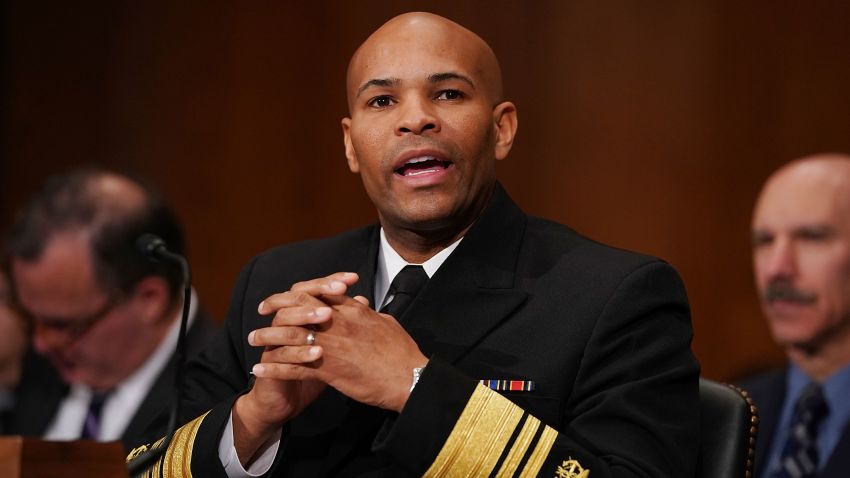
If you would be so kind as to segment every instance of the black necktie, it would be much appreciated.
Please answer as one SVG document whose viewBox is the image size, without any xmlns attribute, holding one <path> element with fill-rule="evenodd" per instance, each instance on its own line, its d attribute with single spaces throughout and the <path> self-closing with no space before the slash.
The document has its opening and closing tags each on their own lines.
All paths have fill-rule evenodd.
<svg viewBox="0 0 850 478">
<path fill-rule="evenodd" d="M 795 407 L 788 438 L 783 448 L 778 467 L 772 477 L 777 478 L 810 478 L 816 476 L 819 464 L 817 433 L 818 426 L 828 412 L 828 406 L 824 399 L 821 386 L 812 382 L 802 393 Z"/>
<path fill-rule="evenodd" d="M 392 297 L 391 301 L 380 310 L 381 313 L 385 313 L 399 319 L 403 313 L 429 279 L 422 266 L 416 265 L 407 265 L 396 275 L 391 284 L 388 291 L 387 296 Z"/>
<path fill-rule="evenodd" d="M 87 414 L 83 426 L 81 437 L 82 439 L 97 440 L 101 424 L 101 418 L 103 406 L 108 396 L 108 393 L 100 393 L 94 392 L 91 398 Z"/>
</svg>

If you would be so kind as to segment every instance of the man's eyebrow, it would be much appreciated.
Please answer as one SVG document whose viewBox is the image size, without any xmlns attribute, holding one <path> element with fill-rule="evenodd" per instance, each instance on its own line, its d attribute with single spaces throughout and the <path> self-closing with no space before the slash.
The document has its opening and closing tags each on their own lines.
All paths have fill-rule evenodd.
<svg viewBox="0 0 850 478">
<path fill-rule="evenodd" d="M 437 83 L 452 80 L 459 80 L 468 83 L 470 87 L 475 88 L 475 85 L 472 80 L 468 77 L 464 75 L 454 72 L 445 72 L 441 73 L 436 73 L 428 76 L 428 81 L 432 83 Z"/>
<path fill-rule="evenodd" d="M 362 92 L 371 87 L 389 87 L 398 85 L 402 81 L 397 78 L 387 78 L 385 79 L 372 79 L 367 81 L 361 85 L 358 89 L 356 97 L 359 97 L 362 93 Z"/>
<path fill-rule="evenodd" d="M 475 85 L 469 77 L 455 72 L 443 72 L 441 73 L 435 73 L 428 76 L 427 79 L 430 83 L 434 84 L 446 81 L 455 80 L 459 80 L 468 83 L 470 87 L 475 88 Z M 397 78 L 377 78 L 366 81 L 359 87 L 356 96 L 357 98 L 366 90 L 371 87 L 387 87 L 398 86 L 401 82 L 401 80 Z"/>
</svg>

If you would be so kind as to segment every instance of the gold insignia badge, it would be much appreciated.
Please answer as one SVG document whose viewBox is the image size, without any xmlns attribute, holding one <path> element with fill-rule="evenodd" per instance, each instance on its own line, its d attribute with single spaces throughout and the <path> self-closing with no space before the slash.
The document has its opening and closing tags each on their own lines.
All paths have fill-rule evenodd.
<svg viewBox="0 0 850 478">
<path fill-rule="evenodd" d="M 148 445 L 142 445 L 140 446 L 135 448 L 130 452 L 126 458 L 126 462 L 128 463 L 134 459 L 141 454 L 145 452 L 149 449 Z"/>
<path fill-rule="evenodd" d="M 557 467 L 555 478 L 589 478 L 590 470 L 583 469 L 579 462 L 569 457 L 570 458 Z"/>
</svg>

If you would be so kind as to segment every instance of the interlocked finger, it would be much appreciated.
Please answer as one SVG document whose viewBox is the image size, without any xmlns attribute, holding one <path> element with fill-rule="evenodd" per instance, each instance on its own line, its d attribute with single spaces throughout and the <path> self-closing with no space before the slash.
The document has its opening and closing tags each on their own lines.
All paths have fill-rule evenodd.
<svg viewBox="0 0 850 478">
<path fill-rule="evenodd" d="M 319 372 L 314 368 L 309 366 L 296 363 L 259 363 L 254 366 L 252 370 L 257 377 L 281 380 L 315 380 L 319 379 Z"/>
<path fill-rule="evenodd" d="M 320 302 L 318 306 L 292 307 L 282 308 L 277 311 L 272 322 L 272 326 L 303 326 L 311 324 L 317 324 L 326 321 L 332 315 L 332 309 Z"/>
<path fill-rule="evenodd" d="M 315 361 L 321 357 L 322 353 L 321 347 L 315 346 L 301 345 L 299 346 L 288 346 L 271 349 L 264 352 L 262 359 L 262 363 L 267 364 L 307 364 Z"/>
<path fill-rule="evenodd" d="M 303 291 L 287 291 L 280 293 L 271 295 L 261 302 L 258 307 L 258 312 L 263 315 L 269 314 L 285 308 L 292 308 L 301 307 L 305 308 L 312 307 L 319 307 L 325 304 L 316 295 L 310 294 Z"/>
<path fill-rule="evenodd" d="M 253 346 L 264 346 L 268 347 L 289 346 L 311 346 L 317 342 L 317 331 L 309 328 L 293 326 L 275 326 L 253 330 L 248 337 L 248 342 Z"/>
<path fill-rule="evenodd" d="M 357 274 L 348 272 L 338 272 L 325 277 L 295 283 L 290 289 L 294 291 L 303 292 L 311 294 L 328 294 L 344 292 L 345 288 L 355 282 L 358 278 Z"/>
</svg>

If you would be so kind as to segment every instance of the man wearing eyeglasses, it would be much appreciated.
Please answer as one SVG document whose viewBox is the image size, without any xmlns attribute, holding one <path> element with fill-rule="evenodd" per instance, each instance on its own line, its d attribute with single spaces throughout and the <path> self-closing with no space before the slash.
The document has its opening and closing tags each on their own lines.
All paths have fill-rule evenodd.
<svg viewBox="0 0 850 478">
<path fill-rule="evenodd" d="M 163 431 L 165 423 L 150 425 L 173 398 L 174 352 L 182 303 L 182 279 L 179 272 L 167 264 L 152 262 L 135 250 L 136 237 L 147 232 L 161 236 L 177 253 L 183 250 L 183 237 L 176 219 L 155 191 L 134 179 L 106 171 L 84 169 L 51 179 L 19 215 L 6 244 L 11 281 L 20 310 L 32 320 L 33 336 L 8 433 L 39 436 L 53 440 L 93 439 L 101 441 L 122 440 L 126 445 Z M 212 334 L 214 325 L 199 315 L 193 299 L 187 344 L 190 354 L 201 347 Z"/>
</svg>

